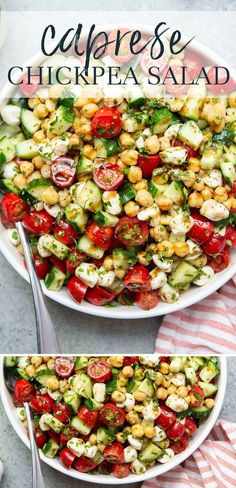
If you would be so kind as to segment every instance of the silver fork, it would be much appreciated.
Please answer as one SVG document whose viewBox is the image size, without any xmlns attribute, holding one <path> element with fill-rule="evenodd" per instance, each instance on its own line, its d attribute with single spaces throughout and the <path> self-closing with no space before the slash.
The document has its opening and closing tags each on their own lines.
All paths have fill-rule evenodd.
<svg viewBox="0 0 236 488">
<path fill-rule="evenodd" d="M 30 407 L 28 402 L 25 402 L 24 405 L 26 416 L 28 428 L 30 443 L 31 448 L 32 464 L 32 488 L 46 488 L 46 486 L 43 475 L 41 467 L 40 459 L 39 454 L 34 435 L 34 430 L 32 417 Z"/>
</svg>

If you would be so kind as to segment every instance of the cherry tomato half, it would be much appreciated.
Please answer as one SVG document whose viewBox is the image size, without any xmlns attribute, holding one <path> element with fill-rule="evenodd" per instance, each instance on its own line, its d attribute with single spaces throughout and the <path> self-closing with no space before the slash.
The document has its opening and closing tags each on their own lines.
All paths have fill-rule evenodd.
<svg viewBox="0 0 236 488">
<path fill-rule="evenodd" d="M 30 209 L 29 205 L 17 195 L 13 193 L 9 193 L 5 195 L 4 195 L 1 202 L 2 210 L 3 214 L 8 221 L 13 222 L 22 221 L 25 216 Z"/>
<path fill-rule="evenodd" d="M 46 432 L 41 431 L 37 426 L 35 429 L 35 438 L 37 446 L 40 449 L 42 449 L 44 445 L 47 441 L 47 436 Z"/>
<path fill-rule="evenodd" d="M 55 185 L 62 188 L 65 188 L 71 185 L 75 179 L 76 175 L 76 168 L 74 165 L 74 160 L 70 158 L 62 157 L 60 157 L 52 163 L 51 168 L 51 178 Z"/>
<path fill-rule="evenodd" d="M 87 237 L 89 239 L 97 245 L 103 249 L 108 249 L 110 245 L 114 232 L 112 228 L 112 227 L 98 225 L 96 222 L 91 222 L 87 227 L 85 231 L 85 234 Z"/>
<path fill-rule="evenodd" d="M 75 358 L 72 356 L 60 356 L 56 358 L 55 363 L 55 371 L 58 376 L 62 378 L 68 378 L 71 374 L 74 368 L 75 362 Z"/>
<path fill-rule="evenodd" d="M 172 146 L 175 147 L 182 147 L 186 149 L 187 151 L 187 158 L 193 158 L 197 157 L 198 153 L 199 152 L 195 150 L 178 139 L 173 139 L 172 142 Z"/>
<path fill-rule="evenodd" d="M 60 445 L 65 446 L 63 445 L 67 445 L 67 443 L 72 437 L 76 437 L 80 434 L 74 429 L 69 427 L 65 427 L 61 433 L 60 434 Z"/>
<path fill-rule="evenodd" d="M 50 262 L 65 274 L 66 274 L 66 267 L 65 262 L 61 260 L 55 256 L 53 255 L 49 256 L 49 258 Z"/>
<path fill-rule="evenodd" d="M 161 413 L 157 419 L 156 422 L 157 425 L 164 430 L 166 430 L 170 428 L 174 423 L 176 420 L 176 413 L 164 405 L 161 408 Z"/>
<path fill-rule="evenodd" d="M 77 266 L 79 266 L 79 264 L 83 262 L 87 259 L 85 255 L 79 251 L 77 250 L 75 246 L 73 246 L 70 253 L 66 259 L 65 261 L 66 267 L 68 274 L 72 274 L 74 273 Z"/>
<path fill-rule="evenodd" d="M 136 302 L 138 303 L 139 307 L 143 309 L 144 310 L 148 310 L 152 309 L 156 307 L 158 303 L 158 291 L 156 290 L 150 290 L 148 291 L 142 291 L 137 293 L 136 296 Z"/>
<path fill-rule="evenodd" d="M 226 237 L 218 233 L 214 233 L 204 244 L 203 247 L 203 251 L 208 255 L 212 256 L 222 252 L 226 245 Z"/>
<path fill-rule="evenodd" d="M 81 406 L 83 407 L 80 407 L 77 413 L 78 417 L 87 425 L 92 428 L 95 427 L 98 421 L 99 415 L 99 411 L 97 410 L 90 410 L 85 406 Z"/>
<path fill-rule="evenodd" d="M 175 452 L 173 453 L 178 454 L 182 452 L 187 448 L 188 444 L 188 438 L 187 434 L 183 434 L 181 438 L 176 441 L 174 441 L 170 443 L 170 448 Z"/>
<path fill-rule="evenodd" d="M 114 163 L 105 163 L 101 165 L 94 171 L 93 178 L 95 182 L 101 189 L 109 191 L 114 190 L 123 183 L 124 179 L 124 174 L 121 167 L 118 164 Z"/>
<path fill-rule="evenodd" d="M 184 434 L 185 428 L 185 424 L 178 421 L 175 421 L 171 426 L 171 427 L 167 429 L 167 434 L 168 438 L 172 439 L 176 439 L 180 437 Z"/>
<path fill-rule="evenodd" d="M 105 361 L 96 361 L 89 365 L 88 370 L 88 374 L 91 378 L 94 381 L 100 383 L 105 382 L 109 380 L 111 376 L 111 372 L 109 364 Z"/>
<path fill-rule="evenodd" d="M 132 291 L 149 291 L 150 289 L 150 276 L 147 268 L 142 265 L 137 264 L 139 265 L 135 265 L 133 269 L 129 270 L 124 279 L 124 283 L 127 288 Z"/>
<path fill-rule="evenodd" d="M 116 404 L 112 402 L 109 402 L 104 405 L 100 411 L 100 419 L 103 424 L 109 427 L 118 427 L 122 425 L 125 421 L 126 415 L 124 409 L 120 408 L 121 407 L 116 406 Z"/>
<path fill-rule="evenodd" d="M 231 246 L 234 247 L 236 244 L 236 228 L 231 225 L 229 225 L 226 227 L 226 231 L 225 236 L 226 240 L 231 242 Z"/>
<path fill-rule="evenodd" d="M 129 476 L 131 470 L 130 466 L 131 465 L 127 463 L 125 464 L 114 464 L 111 471 L 113 475 L 117 478 L 121 479 L 125 478 Z"/>
<path fill-rule="evenodd" d="M 64 244 L 66 245 L 70 245 L 74 243 L 74 239 L 78 238 L 78 233 L 74 228 L 72 225 L 67 222 L 61 220 L 61 221 L 58 222 L 56 226 L 54 226 L 54 234 L 55 238 Z"/>
<path fill-rule="evenodd" d="M 107 139 L 113 138 L 117 136 L 121 131 L 122 125 L 122 121 L 121 116 L 117 109 L 110 107 L 106 106 L 99 109 L 95 114 L 92 120 L 91 125 L 92 134 L 97 137 L 101 137 Z"/>
<path fill-rule="evenodd" d="M 206 218 L 198 213 L 197 211 L 192 211 L 191 215 L 194 220 L 194 224 L 193 226 L 188 233 L 188 237 L 198 244 L 201 245 L 205 243 L 213 234 L 214 230 L 214 224 Z"/>
<path fill-rule="evenodd" d="M 42 258 L 41 256 L 35 255 L 34 256 L 34 261 L 36 269 L 39 279 L 44 279 L 49 271 L 51 267 L 51 265 L 48 259 L 46 258 Z"/>
<path fill-rule="evenodd" d="M 72 451 L 66 447 L 62 449 L 59 455 L 62 463 L 67 469 L 69 469 L 71 468 L 74 461 L 76 457 L 76 455 L 72 453 Z"/>
<path fill-rule="evenodd" d="M 107 447 L 104 452 L 104 459 L 113 464 L 119 464 L 124 463 L 124 447 L 119 442 L 115 442 L 107 446 Z"/>
<path fill-rule="evenodd" d="M 85 296 L 88 286 L 78 278 L 75 275 L 74 277 L 70 279 L 67 285 L 67 288 L 69 292 L 72 297 L 76 302 L 81 303 L 81 302 Z"/>
<path fill-rule="evenodd" d="M 46 414 L 47 413 L 52 412 L 55 402 L 48 394 L 42 394 L 40 393 L 35 396 L 31 398 L 30 403 L 31 410 L 36 413 L 42 414 Z"/>
<path fill-rule="evenodd" d="M 53 411 L 53 416 L 58 420 L 64 424 L 67 424 L 70 420 L 73 414 L 72 413 L 70 409 L 65 405 L 60 402 L 58 404 L 54 406 Z"/>
<path fill-rule="evenodd" d="M 204 399 L 204 391 L 200 386 L 196 385 L 195 384 L 191 390 L 190 389 L 189 396 L 196 398 L 195 399 L 188 403 L 190 407 L 196 407 L 201 405 Z"/>
<path fill-rule="evenodd" d="M 139 356 L 125 356 L 123 362 L 123 367 L 133 365 L 135 363 L 139 363 L 140 361 Z"/>
<path fill-rule="evenodd" d="M 79 457 L 81 458 L 76 458 L 76 460 L 74 462 L 73 466 L 76 470 L 80 472 L 85 473 L 89 472 L 96 468 L 97 465 L 90 459 L 83 456 Z"/>
<path fill-rule="evenodd" d="M 136 294 L 130 290 L 126 289 L 123 289 L 116 297 L 119 304 L 126 306 L 129 306 L 133 304 L 136 300 Z"/>
<path fill-rule="evenodd" d="M 39 211 L 33 210 L 33 211 L 24 216 L 23 223 L 27 231 L 32 234 L 39 236 L 45 234 L 46 234 L 52 230 L 54 220 L 52 216 L 51 216 L 44 210 Z"/>
<path fill-rule="evenodd" d="M 172 95 L 177 97 L 186 94 L 189 88 L 189 84 L 191 81 L 190 75 L 186 71 L 185 74 L 185 80 L 183 80 L 183 67 L 178 65 L 173 65 L 170 67 L 168 67 L 164 69 L 163 74 L 163 80 L 166 87 L 167 92 Z"/>
<path fill-rule="evenodd" d="M 210 83 L 211 84 L 207 85 L 210 91 L 216 95 L 231 93 L 234 89 L 235 91 L 236 82 L 231 77 L 225 84 L 226 79 L 226 75 L 225 70 L 219 69 L 218 72 L 218 81 L 216 78 L 216 67 L 212 66 L 209 70 L 207 74 L 208 80 L 209 78 Z"/>
<path fill-rule="evenodd" d="M 33 385 L 28 381 L 24 379 L 20 379 L 18 380 L 17 380 L 14 386 L 14 394 L 16 401 L 20 403 L 29 402 L 31 399 L 35 394 L 35 389 Z"/>
<path fill-rule="evenodd" d="M 116 293 L 112 293 L 103 288 L 99 286 L 94 286 L 93 288 L 89 288 L 86 293 L 86 299 L 91 303 L 94 305 L 98 306 L 105 305 L 109 303 L 114 299 Z"/>
<path fill-rule="evenodd" d="M 197 427 L 196 423 L 193 419 L 189 417 L 190 418 L 186 418 L 185 425 L 185 432 L 189 435 L 191 435 L 196 431 Z"/>
<path fill-rule="evenodd" d="M 222 271 L 228 267 L 230 259 L 229 248 L 225 248 L 223 252 L 222 252 L 216 256 L 213 257 L 209 256 L 208 259 L 207 263 L 215 272 L 219 272 Z"/>
<path fill-rule="evenodd" d="M 143 177 L 146 178 L 151 177 L 153 170 L 157 168 L 159 166 L 161 159 L 159 155 L 143 156 L 139 155 L 137 165 L 141 168 Z"/>
<path fill-rule="evenodd" d="M 35 74 L 32 78 L 31 76 L 30 85 L 28 82 L 28 73 L 24 74 L 20 81 L 19 88 L 22 95 L 27 98 L 31 98 L 34 92 L 40 85 L 40 77 L 36 75 Z"/>
<path fill-rule="evenodd" d="M 128 246 L 138 246 L 144 244 L 148 238 L 149 232 L 148 223 L 140 221 L 135 217 L 122 217 L 119 221 L 115 228 L 115 235 L 123 245 Z"/>
</svg>

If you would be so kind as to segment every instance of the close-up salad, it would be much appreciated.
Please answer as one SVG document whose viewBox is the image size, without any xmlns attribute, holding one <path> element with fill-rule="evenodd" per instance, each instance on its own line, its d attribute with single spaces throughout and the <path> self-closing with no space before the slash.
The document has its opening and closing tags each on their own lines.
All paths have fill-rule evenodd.
<svg viewBox="0 0 236 488">
<path fill-rule="evenodd" d="M 236 244 L 235 216 L 236 206 L 235 158 L 236 154 L 236 102 L 232 84 L 227 85 L 226 94 L 221 85 L 207 86 L 203 80 L 196 86 L 176 85 L 166 79 L 165 86 L 157 88 L 144 83 L 129 92 L 122 87 L 105 87 L 85 97 L 56 84 L 47 88 L 47 98 L 43 98 L 35 85 L 28 85 L 25 77 L 20 87 L 20 96 L 14 97 L 0 110 L 3 122 L 0 128 L 0 159 L 2 191 L 9 192 L 2 198 L 2 224 L 8 228 L 9 240 L 22 254 L 22 246 L 14 222 L 21 219 L 28 232 L 38 274 L 50 291 L 59 291 L 63 285 L 78 304 L 86 300 L 94 305 L 107 306 L 114 300 L 123 305 L 132 305 L 135 301 L 144 310 L 156 308 L 159 298 L 172 305 L 191 285 L 204 286 L 218 273 L 230 265 L 230 248 Z M 196 54 L 187 55 L 183 58 L 164 59 L 162 75 L 169 65 L 177 77 L 183 64 L 188 66 L 189 82 L 197 76 L 201 62 Z M 151 60 L 144 51 L 138 67 L 145 81 Z M 208 73 L 210 79 L 213 73 L 211 68 Z"/>
<path fill-rule="evenodd" d="M 68 470 L 74 469 L 82 473 L 96 473 L 112 475 L 118 478 L 128 477 L 132 473 L 141 475 L 158 463 L 167 463 L 177 455 L 187 449 L 190 437 L 195 435 L 196 430 L 206 419 L 214 408 L 220 369 L 218 357 L 182 356 L 162 357 L 155 354 L 144 356 L 108 356 L 104 357 L 84 356 L 11 356 L 5 357 L 5 377 L 15 378 L 13 399 L 18 417 L 27 428 L 24 402 L 29 402 L 33 417 L 37 445 L 44 455 L 50 459 L 59 456 L 61 462 Z"/>
</svg>

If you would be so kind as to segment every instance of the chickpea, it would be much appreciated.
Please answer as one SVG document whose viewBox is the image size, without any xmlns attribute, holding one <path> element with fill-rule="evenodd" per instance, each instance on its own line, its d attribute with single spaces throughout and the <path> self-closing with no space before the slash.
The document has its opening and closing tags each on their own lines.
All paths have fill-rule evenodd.
<svg viewBox="0 0 236 488">
<path fill-rule="evenodd" d="M 211 398 L 206 398 L 208 399 L 205 399 L 204 403 L 206 407 L 210 409 L 211 408 L 213 408 L 215 404 L 215 400 Z"/>
<path fill-rule="evenodd" d="M 17 251 L 23 256 L 24 254 L 22 245 L 20 242 L 20 244 L 16 246 Z"/>
<path fill-rule="evenodd" d="M 42 196 L 44 203 L 51 205 L 55 205 L 58 201 L 58 194 L 54 187 L 50 186 L 44 191 Z"/>
<path fill-rule="evenodd" d="M 162 196 L 158 196 L 155 200 L 156 203 L 160 209 L 164 211 L 168 211 L 173 205 L 173 201 L 169 198 Z"/>
<path fill-rule="evenodd" d="M 156 377 L 155 383 L 157 387 L 158 386 L 162 384 L 163 376 L 163 374 L 159 372 L 157 372 Z"/>
<path fill-rule="evenodd" d="M 25 373 L 30 377 L 32 377 L 36 372 L 36 370 L 34 366 L 32 365 L 30 365 L 25 368 Z"/>
<path fill-rule="evenodd" d="M 200 178 L 196 178 L 195 182 L 192 186 L 192 189 L 198 191 L 196 192 L 201 192 L 203 190 L 204 186 L 204 181 L 199 179 Z"/>
<path fill-rule="evenodd" d="M 165 362 L 161 362 L 160 364 L 160 368 L 159 369 L 162 374 L 168 374 L 170 370 L 170 368 L 169 364 Z"/>
<path fill-rule="evenodd" d="M 157 244 L 157 250 L 159 254 L 160 252 L 163 256 L 167 257 L 171 257 L 174 253 L 174 244 L 168 241 L 162 241 Z M 162 372 L 161 369 L 160 371 Z"/>
<path fill-rule="evenodd" d="M 113 390 L 111 397 L 113 401 L 119 403 L 123 403 L 125 400 L 125 394 L 117 390 L 115 390 L 114 392 Z"/>
<path fill-rule="evenodd" d="M 143 426 L 138 424 L 136 424 L 132 426 L 131 430 L 132 432 L 132 436 L 135 438 L 139 438 L 143 437 L 145 432 Z"/>
<path fill-rule="evenodd" d="M 138 390 L 136 390 L 133 394 L 133 398 L 134 396 L 135 400 L 142 402 L 144 402 L 146 399 L 146 395 L 145 393 Z"/>
<path fill-rule="evenodd" d="M 121 280 L 123 279 L 126 273 L 126 270 L 120 269 L 115 269 L 114 271 L 116 276 Z"/>
<path fill-rule="evenodd" d="M 201 196 L 202 195 L 204 201 L 207 200 L 211 199 L 212 197 L 213 192 L 212 191 L 210 188 L 206 187 L 205 186 L 201 192 Z"/>
<path fill-rule="evenodd" d="M 134 140 L 132 136 L 128 133 L 127 132 L 123 132 L 119 137 L 119 140 L 122 146 L 125 147 L 129 148 L 133 146 L 135 141 Z"/>
<path fill-rule="evenodd" d="M 97 438 L 96 434 L 91 434 L 89 438 L 89 443 L 92 445 L 96 445 L 97 441 Z"/>
<path fill-rule="evenodd" d="M 17 174 L 14 179 L 13 182 L 15 186 L 21 190 L 22 189 L 26 186 L 27 182 L 26 177 L 22 174 Z"/>
<path fill-rule="evenodd" d="M 20 170 L 23 175 L 27 177 L 28 176 L 34 171 L 34 164 L 30 162 L 26 161 L 23 161 L 20 165 Z"/>
<path fill-rule="evenodd" d="M 55 360 L 54 358 L 50 358 L 47 362 L 47 368 L 50 370 L 54 370 L 55 368 Z"/>
<path fill-rule="evenodd" d="M 134 184 L 133 183 L 133 187 L 136 191 L 145 189 L 146 191 L 148 187 L 148 183 L 146 179 L 143 179 L 138 182 Z"/>
<path fill-rule="evenodd" d="M 68 384 L 67 380 L 60 380 L 59 383 L 59 389 L 60 393 L 63 393 L 69 389 L 69 382 Z"/>
<path fill-rule="evenodd" d="M 47 381 L 47 387 L 52 390 L 54 391 L 58 389 L 59 385 L 59 382 L 57 378 L 55 377 L 57 376 L 51 376 Z"/>
<path fill-rule="evenodd" d="M 186 256 L 189 252 L 190 250 L 189 245 L 185 242 L 175 242 L 174 245 L 174 252 L 177 256 L 182 257 Z"/>
<path fill-rule="evenodd" d="M 175 385 L 171 385 L 171 386 L 167 388 L 167 394 L 169 395 L 176 394 L 177 389 Z"/>
<path fill-rule="evenodd" d="M 128 201 L 124 206 L 124 210 L 127 215 L 131 217 L 135 217 L 139 211 L 140 209 L 139 205 L 132 201 Z"/>
<path fill-rule="evenodd" d="M 140 418 L 137 412 L 131 411 L 126 414 L 126 418 L 127 422 L 131 424 L 131 425 L 140 424 L 141 422 Z"/>
<path fill-rule="evenodd" d="M 162 387 L 161 387 L 157 389 L 157 398 L 161 400 L 166 400 L 168 394 L 166 389 Z"/>
<path fill-rule="evenodd" d="M 69 140 L 69 147 L 71 147 L 78 146 L 80 142 L 79 136 L 76 134 L 72 134 L 72 135 Z"/>
<path fill-rule="evenodd" d="M 42 357 L 38 356 L 32 356 L 31 361 L 32 365 L 36 367 L 37 367 L 42 364 Z"/>
<path fill-rule="evenodd" d="M 60 98 L 62 93 L 63 87 L 63 86 L 59 84 L 56 84 L 49 86 L 49 92 L 48 90 L 49 98 L 56 99 Z"/>
<path fill-rule="evenodd" d="M 146 437 L 151 439 L 152 438 L 156 435 L 156 431 L 154 427 L 150 426 L 148 426 L 144 428 L 144 433 Z"/>
<path fill-rule="evenodd" d="M 122 374 L 119 378 L 119 386 L 126 386 L 128 382 L 128 378 L 125 378 Z"/>
<path fill-rule="evenodd" d="M 142 413 L 144 408 L 144 405 L 138 404 L 139 405 L 135 405 L 134 408 L 135 412 Z"/>
<path fill-rule="evenodd" d="M 43 130 L 38 130 L 40 131 L 36 131 L 33 135 L 33 140 L 37 143 L 41 143 L 45 138 L 45 134 Z"/>
<path fill-rule="evenodd" d="M 95 151 L 93 146 L 89 144 L 85 144 L 83 148 L 83 152 L 84 156 L 85 156 L 90 159 L 93 160 L 97 159 L 96 158 L 96 151 Z"/>
<path fill-rule="evenodd" d="M 138 190 L 136 195 L 135 199 L 140 205 L 144 207 L 148 207 L 152 205 L 153 201 L 153 197 L 152 197 L 151 193 L 150 193 L 146 190 Z"/>
<path fill-rule="evenodd" d="M 122 444 L 124 444 L 126 441 L 126 437 L 123 432 L 118 432 L 116 435 L 117 441 L 121 443 Z"/>
<path fill-rule="evenodd" d="M 171 140 L 167 137 L 164 136 L 159 138 L 159 150 L 162 151 L 166 150 L 167 149 L 171 146 L 170 141 Z"/>
<path fill-rule="evenodd" d="M 40 156 L 35 156 L 32 160 L 32 162 L 34 165 L 36 169 L 41 169 L 44 164 L 44 161 L 42 157 Z"/>
<path fill-rule="evenodd" d="M 40 103 L 36 105 L 33 112 L 35 116 L 41 119 L 46 118 L 48 114 L 48 110 L 45 104 L 41 103 Z"/>
<path fill-rule="evenodd" d="M 47 369 L 47 368 L 46 364 L 42 364 L 36 368 L 36 372 L 42 371 Z"/>
<path fill-rule="evenodd" d="M 114 367 L 121 368 L 123 365 L 123 360 L 124 360 L 123 356 L 113 356 L 109 358 L 109 363 L 112 364 L 110 365 Z"/>
<path fill-rule="evenodd" d="M 179 398 L 184 398 L 188 396 L 188 388 L 185 386 L 180 386 L 177 391 L 177 394 Z"/>
<path fill-rule="evenodd" d="M 113 260 L 112 256 L 109 255 L 108 257 L 107 255 L 103 262 L 103 266 L 104 266 L 106 270 L 112 270 L 114 266 L 113 261 Z"/>
<path fill-rule="evenodd" d="M 220 124 L 224 121 L 225 113 L 225 107 L 220 103 L 217 103 L 213 104 L 209 104 L 210 106 L 208 110 L 208 119 L 207 119 L 210 125 L 214 127 L 219 125 Z"/>
<path fill-rule="evenodd" d="M 153 135 L 148 137 L 147 138 L 144 143 L 144 147 L 148 150 L 150 154 L 155 154 L 159 151 L 160 145 L 157 135 Z"/>
<path fill-rule="evenodd" d="M 228 198 L 228 193 L 225 187 L 221 186 L 218 186 L 214 191 L 214 199 L 219 202 L 225 202 Z"/>
<path fill-rule="evenodd" d="M 134 372 L 132 367 L 130 366 L 126 366 L 122 369 L 122 373 L 125 378 L 131 378 L 133 376 Z"/>
<path fill-rule="evenodd" d="M 164 214 L 160 216 L 160 225 L 165 226 L 169 225 L 172 220 L 172 216 L 170 215 Z"/>
<path fill-rule="evenodd" d="M 97 445 L 100 452 L 103 453 L 105 451 L 106 447 L 107 446 L 101 443 L 97 443 L 99 444 Z"/>
<path fill-rule="evenodd" d="M 34 171 L 32 174 L 27 177 L 27 183 L 29 183 L 34 180 L 36 180 L 40 178 L 41 178 L 41 174 L 40 171 Z"/>
<path fill-rule="evenodd" d="M 153 239 L 157 242 L 159 242 L 163 240 L 168 240 L 169 234 L 165 227 L 162 225 L 159 224 L 152 229 L 150 229 L 150 234 Z"/>
<path fill-rule="evenodd" d="M 97 104 L 93 103 L 89 103 L 89 104 L 84 105 L 81 110 L 82 115 L 89 119 L 93 118 L 98 109 L 98 108 Z"/>
<path fill-rule="evenodd" d="M 167 389 L 168 388 L 171 386 L 171 380 L 168 376 L 164 376 L 162 382 L 162 386 Z"/>
<path fill-rule="evenodd" d="M 49 113 L 53 113 L 55 111 L 56 105 L 55 101 L 53 101 L 53 100 L 49 98 L 45 100 L 45 104 L 46 108 L 47 109 Z"/>
<path fill-rule="evenodd" d="M 47 164 L 43 164 L 43 166 L 41 168 L 41 173 L 42 177 L 46 179 L 50 178 L 51 170 L 50 171 L 50 166 Z"/>
<path fill-rule="evenodd" d="M 138 151 L 137 151 L 133 149 L 127 149 L 120 153 L 120 158 L 121 160 L 125 165 L 132 166 L 137 164 L 138 155 Z"/>
<path fill-rule="evenodd" d="M 236 208 L 236 200 L 233 196 L 232 198 L 227 199 L 224 203 L 225 206 L 230 210 L 232 208 Z"/>
<path fill-rule="evenodd" d="M 136 183 L 142 180 L 142 171 L 140 167 L 136 166 L 131 166 L 128 175 L 128 180 L 132 183 Z"/>
<path fill-rule="evenodd" d="M 29 108 L 34 109 L 40 102 L 39 98 L 30 98 L 28 101 Z"/>
<path fill-rule="evenodd" d="M 185 186 L 189 187 L 193 187 L 193 186 L 195 183 L 196 177 L 195 172 L 191 171 L 193 170 L 189 170 L 187 171 L 186 171 L 181 179 L 184 182 Z"/>
<path fill-rule="evenodd" d="M 202 194 L 199 192 L 194 191 L 194 192 L 189 195 L 188 199 L 188 203 L 190 207 L 197 208 L 201 208 L 202 205 L 204 201 Z"/>
<path fill-rule="evenodd" d="M 61 207 L 64 208 L 71 202 L 71 196 L 67 189 L 65 189 L 58 192 L 58 202 Z"/>
<path fill-rule="evenodd" d="M 145 251 L 140 251 L 137 256 L 138 256 L 138 259 L 139 263 L 145 266 L 148 266 L 150 263 L 151 259 L 148 257 L 147 256 L 147 252 Z"/>
<path fill-rule="evenodd" d="M 194 171 L 192 172 L 197 173 L 199 171 L 200 167 L 200 160 L 196 158 L 192 157 L 193 158 L 189 158 L 189 165 L 188 167 L 189 171 Z"/>
<path fill-rule="evenodd" d="M 42 356 L 43 362 L 47 363 L 48 360 L 52 358 L 49 356 L 43 356 L 43 358 Z"/>
<path fill-rule="evenodd" d="M 236 91 L 232 91 L 234 92 L 231 92 L 228 98 L 228 103 L 231 108 L 236 108 Z"/>
</svg>

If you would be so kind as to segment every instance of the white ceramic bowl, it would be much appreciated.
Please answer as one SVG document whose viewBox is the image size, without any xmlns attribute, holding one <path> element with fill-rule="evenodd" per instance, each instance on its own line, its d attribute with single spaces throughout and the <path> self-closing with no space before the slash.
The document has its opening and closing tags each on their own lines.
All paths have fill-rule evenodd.
<svg viewBox="0 0 236 488">
<path fill-rule="evenodd" d="M 222 356 L 220 360 L 221 373 L 218 382 L 218 392 L 215 399 L 215 405 L 210 415 L 204 423 L 200 427 L 192 437 L 189 443 L 189 447 L 183 452 L 177 455 L 169 463 L 157 465 L 147 470 L 144 474 L 140 475 L 130 474 L 128 478 L 118 479 L 112 476 L 98 474 L 94 475 L 81 473 L 73 469 L 67 470 L 61 463 L 59 458 L 49 459 L 40 453 L 41 459 L 47 464 L 58 471 L 71 477 L 92 483 L 117 485 L 138 482 L 163 474 L 181 463 L 186 459 L 201 445 L 208 435 L 215 424 L 223 404 L 227 379 L 227 366 L 226 357 Z M 26 433 L 26 429 L 16 415 L 16 409 L 13 403 L 11 395 L 5 385 L 3 371 L 3 356 L 0 360 L 0 393 L 3 405 L 9 420 L 13 428 L 25 445 L 29 448 L 29 441 Z"/>
<path fill-rule="evenodd" d="M 76 303 L 70 296 L 65 287 L 58 292 L 51 292 L 43 285 L 43 292 L 50 298 L 59 303 L 72 309 L 92 315 L 112 318 L 131 319 L 137 319 L 164 315 L 187 307 L 205 298 L 225 284 L 236 272 L 236 249 L 231 252 L 231 261 L 229 267 L 215 276 L 207 285 L 202 287 L 192 286 L 188 291 L 181 295 L 179 301 L 173 304 L 168 304 L 164 302 L 160 301 L 157 307 L 148 311 L 143 310 L 136 305 L 128 307 L 116 303 L 114 307 L 110 308 L 94 306 L 84 300 L 81 304 Z M 22 258 L 14 247 L 9 242 L 7 236 L 7 232 L 0 222 L 0 249 L 7 260 L 13 267 L 25 280 L 29 281 L 28 275 L 24 267 Z M 234 75 L 234 70 L 224 62 L 224 60 L 218 56 L 212 51 L 199 43 L 193 42 L 194 51 L 200 53 L 205 57 L 212 61 L 212 65 L 227 66 Z M 13 90 L 11 86 L 7 85 L 0 95 L 0 106 L 4 104 L 11 95 Z M 149 25 L 128 24 L 130 28 L 139 29 L 146 33 L 151 34 L 153 33 Z M 33 65 L 42 60 L 42 53 L 38 53 L 27 62 L 26 65 Z M 118 27 L 109 23 L 108 25 L 99 26 L 99 30 L 104 30 L 108 32 Z M 120 27 L 127 27 L 127 25 L 120 25 Z M 183 41 L 188 40 L 183 37 Z M 6 99 L 4 103 L 2 99 Z"/>
</svg>

